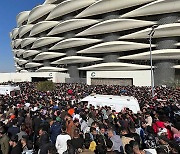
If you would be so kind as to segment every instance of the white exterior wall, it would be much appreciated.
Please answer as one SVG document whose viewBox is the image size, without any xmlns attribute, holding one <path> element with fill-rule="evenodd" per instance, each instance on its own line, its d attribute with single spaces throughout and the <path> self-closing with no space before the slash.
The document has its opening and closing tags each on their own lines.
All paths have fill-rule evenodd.
<svg viewBox="0 0 180 154">
<path fill-rule="evenodd" d="M 65 78 L 69 78 L 69 74 L 65 73 L 51 72 L 30 72 L 28 73 L 0 73 L 0 83 L 5 82 L 11 81 L 14 82 L 30 82 L 32 81 L 32 77 L 39 77 L 52 78 L 51 80 L 56 83 L 65 83 Z"/>
<path fill-rule="evenodd" d="M 87 71 L 87 84 L 90 85 L 91 83 L 91 78 L 133 78 L 133 85 L 138 86 L 151 86 L 151 71 L 149 70 L 142 70 L 138 71 Z"/>
</svg>

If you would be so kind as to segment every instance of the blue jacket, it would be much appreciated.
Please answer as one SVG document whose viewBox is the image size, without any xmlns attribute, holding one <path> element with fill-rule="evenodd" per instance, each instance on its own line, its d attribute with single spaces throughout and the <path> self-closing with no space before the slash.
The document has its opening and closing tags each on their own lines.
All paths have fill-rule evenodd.
<svg viewBox="0 0 180 154">
<path fill-rule="evenodd" d="M 51 133 L 50 138 L 52 143 L 55 144 L 56 143 L 56 139 L 57 137 L 61 132 L 61 123 L 59 122 L 54 122 L 50 128 L 50 135 Z"/>
</svg>

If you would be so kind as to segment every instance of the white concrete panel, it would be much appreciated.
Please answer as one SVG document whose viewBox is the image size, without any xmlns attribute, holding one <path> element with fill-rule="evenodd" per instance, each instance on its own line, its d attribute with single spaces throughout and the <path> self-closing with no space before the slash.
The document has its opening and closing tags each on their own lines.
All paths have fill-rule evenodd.
<svg viewBox="0 0 180 154">
<path fill-rule="evenodd" d="M 49 14 L 49 15 L 46 20 L 51 20 L 58 17 L 62 16 L 69 13 L 80 9 L 90 5 L 96 1 L 97 0 L 66 0 L 62 2 Z"/>
<path fill-rule="evenodd" d="M 100 22 L 98 20 L 86 19 L 71 19 L 69 20 L 68 20 L 61 22 L 51 30 L 48 34 L 48 36 L 57 34 L 73 30 L 84 27 Z"/>
<path fill-rule="evenodd" d="M 150 15 L 162 14 L 175 12 L 179 12 L 180 8 L 180 1 L 178 0 L 156 0 L 156 1 L 149 4 L 143 6 L 137 9 L 127 13 L 121 16 L 122 17 L 126 18 L 131 17 L 145 16 Z"/>
<path fill-rule="evenodd" d="M 167 59 L 165 60 L 172 59 L 180 59 L 180 49 L 163 49 L 161 50 L 153 50 L 152 52 L 152 56 L 153 60 L 163 60 Z M 123 59 L 136 60 L 150 60 L 150 52 L 145 52 L 141 53 L 132 55 L 119 57 L 119 59 Z"/>
<path fill-rule="evenodd" d="M 91 79 L 94 78 L 113 78 L 111 79 L 116 78 L 128 78 L 133 79 L 133 85 L 138 86 L 151 86 L 151 74 L 150 70 L 142 70 L 140 71 L 87 71 L 87 84 L 90 85 L 91 85 Z M 108 75 L 112 74 L 111 75 L 111 76 Z"/>
<path fill-rule="evenodd" d="M 18 63 L 19 59 L 20 58 L 14 57 L 13 58 L 16 63 Z"/>
<path fill-rule="evenodd" d="M 39 38 L 34 42 L 32 47 L 30 48 L 33 49 L 45 46 L 51 44 L 55 43 L 63 39 L 64 38 L 58 37 L 43 37 Z"/>
<path fill-rule="evenodd" d="M 179 32 L 180 27 L 180 23 L 170 23 L 172 24 L 159 25 L 156 29 L 155 27 L 155 32 L 153 38 L 171 37 L 176 36 L 180 36 L 180 30 Z M 123 36 L 118 39 L 136 39 L 147 38 L 149 37 L 148 33 L 149 34 L 152 29 L 153 28 L 148 28 L 144 30 L 143 30 L 133 33 L 126 35 Z"/>
<path fill-rule="evenodd" d="M 30 11 L 22 11 L 24 12 L 20 12 L 17 16 L 16 18 L 17 22 L 18 27 L 19 26 L 23 25 L 21 24 L 29 19 L 28 18 Z"/>
<path fill-rule="evenodd" d="M 36 42 L 34 41 L 38 38 L 30 37 L 32 38 L 24 38 L 21 42 L 21 47 L 23 48 L 29 45 L 34 42 Z"/>
<path fill-rule="evenodd" d="M 77 52 L 78 53 L 88 54 L 91 53 L 105 53 L 118 52 L 127 51 L 141 49 L 145 48 L 149 48 L 149 44 L 139 43 L 132 42 L 120 41 L 111 41 L 113 42 L 109 42 L 101 43 L 99 44 L 88 48 Z M 155 45 L 152 45 L 152 47 L 155 47 Z"/>
<path fill-rule="evenodd" d="M 22 73 L 0 73 L 0 76 L 1 80 L 0 82 L 9 82 L 7 81 L 18 82 L 32 82 L 32 78 L 35 77 L 42 77 L 47 78 L 51 80 L 56 83 L 65 83 L 65 79 L 68 78 L 69 78 L 69 74 L 65 73 L 53 72 L 29 72 L 29 73 L 25 70 L 21 70 Z"/>
<path fill-rule="evenodd" d="M 16 48 L 15 47 L 15 41 L 13 40 L 12 39 L 11 44 L 12 49 Z"/>
<path fill-rule="evenodd" d="M 26 68 L 30 68 L 42 66 L 44 64 L 40 63 L 30 62 L 26 64 L 25 67 Z"/>
<path fill-rule="evenodd" d="M 90 16 L 104 13 L 119 10 L 130 7 L 142 4 L 153 1 L 154 0 L 98 0 L 90 6 L 79 14 L 79 15 L 76 16 L 76 18 L 80 18 Z"/>
<path fill-rule="evenodd" d="M 24 50 L 23 57 L 24 58 L 26 58 L 36 55 L 42 51 L 34 50 L 26 50 L 25 52 Z"/>
<path fill-rule="evenodd" d="M 67 71 L 67 69 L 66 68 L 52 67 L 43 67 L 39 68 L 36 72 L 60 72 Z"/>
<path fill-rule="evenodd" d="M 130 29 L 138 28 L 141 27 L 148 26 L 156 24 L 155 22 L 139 20 L 131 19 L 109 19 L 111 20 L 107 20 L 99 23 L 77 34 L 76 36 L 81 36 L 92 35 L 108 33 L 113 32 L 122 31 Z"/>
<path fill-rule="evenodd" d="M 179 69 L 180 69 L 180 65 L 176 65 L 172 68 Z"/>
<path fill-rule="evenodd" d="M 18 71 L 22 70 L 22 68 L 18 66 L 16 68 L 17 72 Z"/>
<path fill-rule="evenodd" d="M 23 65 L 27 63 L 29 61 L 22 59 L 20 59 L 16 62 L 20 65 Z"/>
<path fill-rule="evenodd" d="M 39 54 L 32 60 L 38 61 L 41 60 L 51 59 L 59 57 L 66 55 L 65 53 L 49 52 L 43 52 Z"/>
<path fill-rule="evenodd" d="M 15 39 L 16 39 L 16 36 L 17 38 L 19 28 L 14 28 L 12 31 L 12 38 Z"/>
<path fill-rule="evenodd" d="M 20 73 L 28 73 L 28 71 L 26 70 L 21 70 Z"/>
<path fill-rule="evenodd" d="M 180 42 L 178 43 L 177 43 L 174 45 L 180 46 Z"/>
<path fill-rule="evenodd" d="M 25 34 L 31 31 L 31 30 L 34 25 L 32 24 L 27 24 L 29 25 L 24 25 L 20 27 L 18 32 L 19 34 L 20 39 L 24 34 Z"/>
<path fill-rule="evenodd" d="M 23 49 L 19 49 L 16 51 L 16 55 L 19 57 L 26 51 Z"/>
<path fill-rule="evenodd" d="M 85 67 L 82 67 L 78 69 L 81 70 L 96 70 L 101 71 L 99 70 L 110 71 L 118 71 L 116 70 L 121 71 L 134 70 L 149 69 L 150 69 L 150 66 L 146 65 L 142 65 L 134 64 L 119 62 L 111 62 L 107 63 L 102 63 L 89 66 Z"/>
<path fill-rule="evenodd" d="M 88 57 L 78 56 L 70 56 L 68 57 L 62 58 L 58 60 L 51 63 L 52 64 L 69 64 L 78 63 L 82 63 L 91 62 L 104 60 L 101 58 Z"/>
<path fill-rule="evenodd" d="M 60 23 L 57 21 L 42 21 L 34 25 L 30 33 L 30 36 L 33 36 L 47 30 L 54 27 L 58 24 Z"/>
<path fill-rule="evenodd" d="M 21 43 L 22 39 L 16 39 L 14 42 L 15 47 L 17 48 Z"/>
<path fill-rule="evenodd" d="M 63 40 L 60 42 L 56 44 L 48 50 L 54 50 L 63 49 L 75 47 L 86 45 L 95 43 L 102 42 L 102 40 L 100 39 L 96 39 L 80 38 L 69 38 L 71 39 L 67 39 Z"/>
<path fill-rule="evenodd" d="M 57 5 L 51 4 L 47 4 L 45 5 L 39 5 L 32 9 L 32 10 L 29 15 L 28 21 L 28 25 L 30 23 L 32 23 L 37 20 L 44 16 L 45 15 L 46 15 L 53 10 L 56 6 Z"/>
<path fill-rule="evenodd" d="M 59 0 L 44 0 L 46 1 L 42 4 L 51 4 L 58 1 Z"/>
<path fill-rule="evenodd" d="M 13 38 L 12 31 L 11 33 L 10 31 L 9 35 L 12 40 Z"/>
</svg>

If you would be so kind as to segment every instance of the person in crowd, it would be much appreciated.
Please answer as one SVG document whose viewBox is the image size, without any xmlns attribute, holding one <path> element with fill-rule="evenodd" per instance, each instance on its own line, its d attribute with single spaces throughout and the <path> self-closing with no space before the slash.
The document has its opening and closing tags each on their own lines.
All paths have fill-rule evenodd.
<svg viewBox="0 0 180 154">
<path fill-rule="evenodd" d="M 152 126 L 152 122 L 153 122 L 152 118 L 149 112 L 146 112 L 145 117 L 146 125 L 148 126 Z"/>
<path fill-rule="evenodd" d="M 8 128 L 8 133 L 10 137 L 13 136 L 17 135 L 20 131 L 20 129 L 17 125 L 17 119 L 13 119 L 12 124 L 12 126 Z"/>
<path fill-rule="evenodd" d="M 18 137 L 18 141 L 20 141 L 22 138 L 22 136 L 26 136 L 27 135 L 26 131 L 26 127 L 23 123 L 21 126 L 20 124 L 20 131 L 21 132 L 17 133 Z"/>
<path fill-rule="evenodd" d="M 132 147 L 133 151 L 134 154 L 145 154 L 145 151 L 144 150 L 140 150 L 139 145 L 139 143 L 135 141 L 130 141 L 130 146 Z"/>
<path fill-rule="evenodd" d="M 84 140 L 80 135 L 79 129 L 76 128 L 74 131 L 74 136 L 71 140 L 71 144 L 74 148 L 75 149 L 79 151 L 81 151 L 83 148 Z"/>
<path fill-rule="evenodd" d="M 66 134 L 67 130 L 66 125 L 63 125 L 61 129 L 62 133 L 61 134 L 57 136 L 56 142 L 55 146 L 56 144 L 56 148 L 59 154 L 63 154 L 63 151 L 64 153 L 67 149 L 67 141 L 72 139 L 71 138 L 67 133 Z"/>
<path fill-rule="evenodd" d="M 49 134 L 47 133 L 46 128 L 43 127 L 39 129 L 39 133 L 38 144 L 39 153 L 42 154 L 46 154 L 48 149 L 48 147 L 51 143 L 50 144 Z"/>
<path fill-rule="evenodd" d="M 22 150 L 22 154 L 33 154 L 33 143 L 30 141 L 28 136 L 27 135 L 23 135 L 21 139 Z"/>
<path fill-rule="evenodd" d="M 119 135 L 114 135 L 114 130 L 112 129 L 108 129 L 108 136 L 112 142 L 113 143 L 112 150 L 114 151 L 123 152 L 123 144 L 121 139 Z"/>
<path fill-rule="evenodd" d="M 61 126 L 61 121 L 60 117 L 56 117 L 56 118 L 54 121 L 53 118 L 50 122 L 50 138 L 52 143 L 55 144 L 57 137 L 61 132 L 61 128 L 62 124 Z"/>
<path fill-rule="evenodd" d="M 154 88 L 155 94 L 153 99 L 151 95 L 151 88 L 149 87 L 123 86 L 115 85 L 89 85 L 76 83 L 66 84 L 60 83 L 55 85 L 55 89 L 51 91 L 42 91 L 38 90 L 35 83 L 26 82 L 18 83 L 3 83 L 8 84 L 19 85 L 22 93 L 12 97 L 8 95 L 0 95 L 0 152 L 4 154 L 10 153 L 17 147 L 23 148 L 22 152 L 27 152 L 27 149 L 32 150 L 36 153 L 44 154 L 51 153 L 56 153 L 60 154 L 66 152 L 70 153 L 73 149 L 77 153 L 81 151 L 88 153 L 128 153 L 132 154 L 137 153 L 147 153 L 154 150 L 160 153 L 179 153 L 180 137 L 180 113 L 180 88 L 166 87 L 159 86 Z M 129 108 L 125 108 L 120 111 L 115 108 L 113 109 L 109 106 L 94 106 L 85 102 L 79 101 L 83 98 L 92 94 L 133 96 L 137 99 L 141 110 L 135 113 Z M 16 135 L 19 137 L 19 142 L 12 138 L 11 146 L 13 150 L 9 150 L 9 138 L 10 138 Z M 27 145 L 32 142 L 32 147 Z M 28 135 L 27 139 L 22 136 Z"/>
<path fill-rule="evenodd" d="M 107 150 L 106 152 L 106 145 L 104 144 L 106 144 L 102 135 L 97 135 L 96 144 L 97 142 L 96 151 L 95 149 L 95 154 L 106 154 Z"/>
<path fill-rule="evenodd" d="M 10 154 L 21 154 L 22 153 L 22 149 L 20 145 L 19 143 L 18 145 L 18 136 L 17 135 L 13 135 L 12 137 L 11 135 L 11 138 L 9 142 L 9 143 L 12 148 L 10 152 Z"/>
<path fill-rule="evenodd" d="M 48 153 L 46 154 L 57 154 L 57 151 L 55 146 L 53 145 L 52 145 L 48 147 Z"/>
<path fill-rule="evenodd" d="M 67 132 L 70 136 L 72 139 L 74 136 L 74 131 L 76 127 L 74 124 L 72 117 L 69 113 L 65 116 L 66 123 L 67 131 Z"/>
<path fill-rule="evenodd" d="M 123 148 L 125 148 L 126 144 L 127 144 L 131 143 L 129 142 L 135 139 L 127 136 L 128 134 L 128 130 L 124 128 L 122 128 L 121 131 L 121 139 L 123 144 Z"/>
<path fill-rule="evenodd" d="M 9 138 L 6 134 L 6 132 L 4 127 L 0 127 L 0 147 L 2 154 L 9 154 Z"/>
<path fill-rule="evenodd" d="M 84 147 L 83 152 L 80 153 L 83 154 L 96 154 L 94 152 L 89 149 L 90 145 L 90 143 L 91 142 L 87 141 L 84 143 Z"/>
<path fill-rule="evenodd" d="M 133 148 L 130 144 L 126 144 L 124 148 L 125 153 L 128 154 L 134 154 Z"/>
</svg>

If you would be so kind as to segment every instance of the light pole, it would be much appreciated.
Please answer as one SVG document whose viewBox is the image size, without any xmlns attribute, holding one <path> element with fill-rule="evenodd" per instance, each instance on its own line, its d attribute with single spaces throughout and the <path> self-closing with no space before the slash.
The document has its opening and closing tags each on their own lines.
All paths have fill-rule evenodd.
<svg viewBox="0 0 180 154">
<path fill-rule="evenodd" d="M 154 96 L 154 81 L 153 66 L 152 51 L 152 38 L 155 32 L 155 28 L 159 27 L 157 26 L 159 25 L 154 25 L 150 28 L 152 28 L 149 34 L 148 33 L 149 37 L 150 49 L 150 58 L 151 72 L 151 85 L 152 99 Z"/>
</svg>

